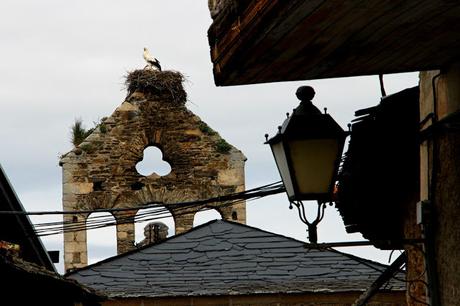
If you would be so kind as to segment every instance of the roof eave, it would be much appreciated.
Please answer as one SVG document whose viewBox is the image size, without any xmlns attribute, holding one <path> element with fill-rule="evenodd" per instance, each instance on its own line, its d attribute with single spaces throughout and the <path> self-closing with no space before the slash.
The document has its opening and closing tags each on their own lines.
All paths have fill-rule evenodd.
<svg viewBox="0 0 460 306">
<path fill-rule="evenodd" d="M 439 69 L 458 59 L 458 50 L 460 46 L 460 3 L 452 1 L 441 3 L 429 0 L 391 1 L 372 0 L 365 3 L 353 1 L 319 0 L 295 0 L 291 1 L 269 0 L 252 1 L 241 14 L 233 17 L 233 22 L 213 23 L 208 32 L 216 86 L 221 86 L 342 77 L 393 73 Z"/>
</svg>

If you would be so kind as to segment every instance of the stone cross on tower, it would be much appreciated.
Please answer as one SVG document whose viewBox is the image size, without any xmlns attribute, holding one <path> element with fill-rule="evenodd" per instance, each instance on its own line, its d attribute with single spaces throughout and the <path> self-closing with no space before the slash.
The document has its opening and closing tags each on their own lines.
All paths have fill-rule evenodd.
<svg viewBox="0 0 460 306">
<path fill-rule="evenodd" d="M 185 107 L 186 95 L 182 85 L 183 78 L 180 73 L 169 71 L 136 70 L 127 76 L 128 95 L 125 101 L 107 118 L 79 145 L 62 157 L 60 161 L 63 172 L 63 207 L 64 211 L 92 210 L 106 208 L 139 208 L 149 203 L 173 203 L 199 200 L 244 191 L 244 164 L 246 159 L 242 152 L 230 145 L 198 117 Z M 66 270 L 87 266 L 87 251 L 86 230 L 70 231 L 64 233 L 64 257 Z M 143 150 L 149 146 L 156 146 L 162 151 L 164 160 L 171 164 L 171 172 L 163 177 L 156 174 L 144 176 L 137 172 L 135 166 L 143 157 Z M 119 254 L 134 249 L 134 220 L 137 210 L 113 213 L 117 223 L 117 249 Z M 166 206 L 174 218 L 176 234 L 192 229 L 195 213 L 205 207 L 193 207 L 179 213 L 178 208 Z M 223 219 L 246 223 L 245 202 L 240 202 L 231 206 L 207 205 L 219 211 Z M 66 222 L 85 222 L 89 214 L 81 213 L 63 216 Z"/>
</svg>

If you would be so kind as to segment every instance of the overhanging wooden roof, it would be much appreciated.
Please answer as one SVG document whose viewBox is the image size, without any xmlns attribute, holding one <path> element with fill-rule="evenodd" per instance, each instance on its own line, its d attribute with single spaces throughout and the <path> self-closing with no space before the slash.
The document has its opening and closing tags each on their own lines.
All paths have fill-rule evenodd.
<svg viewBox="0 0 460 306">
<path fill-rule="evenodd" d="M 44 267 L 50 271 L 55 272 L 55 268 L 48 255 L 40 239 L 36 234 L 33 226 L 28 216 L 24 214 L 0 214 L 0 240 L 20 245 L 21 249 L 21 255 L 23 259 Z M 14 211 L 23 212 L 25 211 L 3 169 L 0 164 L 0 211 Z"/>
<path fill-rule="evenodd" d="M 377 0 L 355 1 L 329 0 L 252 0 L 243 11 L 216 17 L 208 32 L 216 85 L 221 86 L 351 76 L 439 69 L 460 57 L 460 1 L 450 0 Z"/>
</svg>

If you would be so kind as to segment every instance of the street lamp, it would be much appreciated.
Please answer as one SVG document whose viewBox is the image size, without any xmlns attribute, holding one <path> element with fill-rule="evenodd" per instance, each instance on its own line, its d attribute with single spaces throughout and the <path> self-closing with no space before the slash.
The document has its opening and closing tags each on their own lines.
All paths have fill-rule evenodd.
<svg viewBox="0 0 460 306">
<path fill-rule="evenodd" d="M 291 115 L 287 114 L 287 118 L 282 126 L 278 127 L 278 133 L 269 139 L 266 133 L 266 142 L 271 148 L 290 203 L 298 208 L 300 219 L 308 226 L 309 240 L 313 243 L 317 242 L 316 226 L 321 220 L 324 215 L 325 204 L 332 201 L 332 196 L 345 139 L 347 134 L 326 111 L 322 113 L 313 105 L 311 101 L 315 94 L 313 88 L 308 86 L 302 86 L 297 89 L 296 95 L 301 102 Z M 302 200 L 318 200 L 318 211 L 316 219 L 311 223 L 307 220 Z"/>
</svg>

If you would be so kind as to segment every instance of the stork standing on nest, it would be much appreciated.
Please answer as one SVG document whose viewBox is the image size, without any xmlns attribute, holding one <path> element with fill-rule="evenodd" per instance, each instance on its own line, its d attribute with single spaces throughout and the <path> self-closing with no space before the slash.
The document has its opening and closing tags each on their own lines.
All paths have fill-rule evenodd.
<svg viewBox="0 0 460 306">
<path fill-rule="evenodd" d="M 148 68 L 151 69 L 155 69 L 161 71 L 162 71 L 161 66 L 159 61 L 151 55 L 148 49 L 144 47 L 143 56 L 143 57 L 147 63 L 147 64 L 144 68 L 144 69 Z"/>
</svg>

